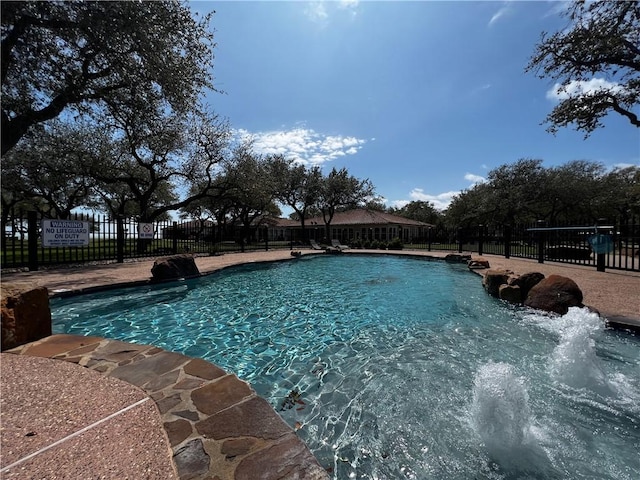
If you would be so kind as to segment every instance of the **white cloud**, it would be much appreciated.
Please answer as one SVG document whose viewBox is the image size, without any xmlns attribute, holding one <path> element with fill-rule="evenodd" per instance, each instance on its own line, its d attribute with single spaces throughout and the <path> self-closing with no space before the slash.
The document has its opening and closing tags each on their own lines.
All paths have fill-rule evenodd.
<svg viewBox="0 0 640 480">
<path fill-rule="evenodd" d="M 479 94 L 482 92 L 489 90 L 493 86 L 489 83 L 474 87 L 470 92 L 470 95 L 474 96 Z"/>
<path fill-rule="evenodd" d="M 445 210 L 451 202 L 454 196 L 460 193 L 459 191 L 451 191 L 433 195 L 425 193 L 423 189 L 419 188 L 414 188 L 409 194 L 410 200 L 397 200 L 389 202 L 392 207 L 401 208 L 403 207 L 412 201 L 424 201 L 431 202 L 437 210 Z"/>
<path fill-rule="evenodd" d="M 358 9 L 359 0 L 340 0 L 338 4 L 339 8 L 345 10 L 347 10 L 350 14 L 353 19 L 357 14 L 357 7 Z"/>
<path fill-rule="evenodd" d="M 281 154 L 299 163 L 306 165 L 319 165 L 347 155 L 355 155 L 367 141 L 352 136 L 330 135 L 321 134 L 311 129 L 299 127 L 288 130 L 261 132 L 253 133 L 243 129 L 235 130 L 233 134 L 241 140 L 252 139 L 255 152 L 262 154 Z"/>
<path fill-rule="evenodd" d="M 600 78 L 594 78 L 587 81 L 579 80 L 573 81 L 565 86 L 557 83 L 546 93 L 546 98 L 550 100 L 557 101 L 568 99 L 568 98 L 583 95 L 589 95 L 601 91 L 608 91 L 615 94 L 622 91 L 623 87 L 616 83 Z"/>
<path fill-rule="evenodd" d="M 471 187 L 479 183 L 483 183 L 487 180 L 485 178 L 479 175 L 472 174 L 470 173 L 466 173 L 464 177 L 465 179 L 471 183 Z"/>
<path fill-rule="evenodd" d="M 460 193 L 459 191 L 451 191 L 433 195 L 425 193 L 423 189 L 419 188 L 414 188 L 409 195 L 412 201 L 428 201 L 434 204 L 435 208 L 439 210 L 445 210 L 451 202 L 454 196 Z"/>
<path fill-rule="evenodd" d="M 488 23 L 489 27 L 493 26 L 498 20 L 506 16 L 511 13 L 512 8 L 509 2 L 505 2 L 505 3 L 491 18 Z"/>
<path fill-rule="evenodd" d="M 640 168 L 640 162 L 639 162 L 635 164 L 633 163 L 617 163 L 611 166 L 611 169 L 615 170 L 618 169 L 624 169 L 632 167 Z"/>
<path fill-rule="evenodd" d="M 327 26 L 331 16 L 336 12 L 336 9 L 346 12 L 353 18 L 356 16 L 359 4 L 359 0 L 341 0 L 337 2 L 333 1 L 320 0 L 308 3 L 304 14 L 312 21 L 323 27 Z"/>
<path fill-rule="evenodd" d="M 449 191 L 438 194 L 431 194 L 425 193 L 423 189 L 419 188 L 414 188 L 409 194 L 410 200 L 396 200 L 389 203 L 396 208 L 401 208 L 411 201 L 427 201 L 432 203 L 437 210 L 445 210 L 450 204 L 454 196 L 458 195 L 462 192 L 459 190 Z M 487 181 L 484 177 L 470 173 L 466 173 L 464 177 L 470 183 L 469 187 L 473 187 L 474 185 Z"/>
<path fill-rule="evenodd" d="M 329 16 L 325 6 L 324 2 L 320 1 L 316 1 L 314 2 L 310 2 L 305 10 L 305 15 L 313 21 L 317 23 L 321 23 L 327 20 Z"/>
<path fill-rule="evenodd" d="M 339 3 L 340 8 L 355 8 L 359 5 L 359 0 L 340 0 Z"/>
</svg>

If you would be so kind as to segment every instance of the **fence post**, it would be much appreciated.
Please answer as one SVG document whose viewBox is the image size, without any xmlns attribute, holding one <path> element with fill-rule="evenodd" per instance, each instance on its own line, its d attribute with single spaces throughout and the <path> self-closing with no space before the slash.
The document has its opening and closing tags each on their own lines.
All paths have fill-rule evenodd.
<svg viewBox="0 0 640 480">
<path fill-rule="evenodd" d="M 481 256 L 483 255 L 483 251 L 484 231 L 484 225 L 480 224 L 478 227 L 478 233 L 479 231 L 478 238 L 478 255 Z"/>
<path fill-rule="evenodd" d="M 462 229 L 460 226 L 458 229 L 458 253 L 462 253 L 463 251 L 463 244 L 462 233 Z"/>
<path fill-rule="evenodd" d="M 538 263 L 544 263 L 544 252 L 546 236 L 544 230 L 538 230 Z M 542 228 L 545 223 L 543 220 L 537 220 L 537 224 L 539 228 Z"/>
<path fill-rule="evenodd" d="M 268 251 L 268 226 L 265 225 L 264 230 L 265 252 L 266 251 Z"/>
<path fill-rule="evenodd" d="M 172 226 L 173 226 L 172 231 L 172 252 L 174 255 L 177 254 L 178 250 L 178 225 L 177 221 L 173 221 Z"/>
<path fill-rule="evenodd" d="M 29 211 L 27 216 L 28 226 L 28 267 L 29 271 L 38 271 L 38 247 L 37 243 L 38 235 L 38 231 L 37 212 L 33 211 Z"/>
<path fill-rule="evenodd" d="M 428 227 L 427 232 L 427 240 L 428 244 L 427 247 L 428 251 L 431 251 L 432 241 L 431 232 L 432 234 L 432 228 L 430 227 Z"/>
<path fill-rule="evenodd" d="M 119 214 L 116 218 L 116 259 L 117 263 L 124 263 L 124 253 L 125 235 L 124 228 L 123 219 Z"/>
<path fill-rule="evenodd" d="M 503 228 L 504 236 L 505 248 L 505 252 L 504 254 L 506 259 L 510 259 L 511 234 L 511 228 L 510 224 L 505 224 Z"/>
<path fill-rule="evenodd" d="M 597 271 L 601 272 L 605 272 L 605 266 L 606 262 L 605 257 L 606 253 L 597 253 L 596 256 L 596 265 Z M 600 231 L 600 227 L 598 227 L 598 224 L 606 223 L 606 219 L 602 218 L 598 218 L 598 222 L 596 225 L 596 236 Z"/>
</svg>

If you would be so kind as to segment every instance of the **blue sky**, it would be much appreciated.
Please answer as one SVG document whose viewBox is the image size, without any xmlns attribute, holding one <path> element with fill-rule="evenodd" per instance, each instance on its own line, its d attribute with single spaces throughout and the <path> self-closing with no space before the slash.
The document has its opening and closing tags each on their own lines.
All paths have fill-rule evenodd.
<svg viewBox="0 0 640 480">
<path fill-rule="evenodd" d="M 237 136 L 250 135 L 260 153 L 281 153 L 309 165 L 320 165 L 326 175 L 332 167 L 346 167 L 353 176 L 370 179 L 388 205 L 399 206 L 413 200 L 427 200 L 444 209 L 452 196 L 485 177 L 492 168 L 524 158 L 542 158 L 546 167 L 580 159 L 599 161 L 608 166 L 640 164 L 640 133 L 616 113 L 608 115 L 604 127 L 585 140 L 583 133 L 567 128 L 552 136 L 541 123 L 554 105 L 553 82 L 523 71 L 543 30 L 554 32 L 567 26 L 566 20 L 558 15 L 561 2 L 422 1 L 224 2 L 191 2 L 193 12 L 216 11 L 211 24 L 215 31 L 215 85 L 225 93 L 210 93 L 206 100 L 218 114 L 228 118 Z"/>
</svg>

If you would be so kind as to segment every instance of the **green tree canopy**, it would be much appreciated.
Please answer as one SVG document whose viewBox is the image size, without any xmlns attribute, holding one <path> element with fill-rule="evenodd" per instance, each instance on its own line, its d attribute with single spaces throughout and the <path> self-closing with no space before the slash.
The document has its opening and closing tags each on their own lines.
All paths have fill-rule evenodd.
<svg viewBox="0 0 640 480">
<path fill-rule="evenodd" d="M 436 224 L 441 220 L 442 214 L 437 210 L 432 202 L 419 200 L 410 202 L 406 205 L 396 210 L 393 210 L 392 213 L 414 220 L 431 224 Z"/>
<path fill-rule="evenodd" d="M 107 106 L 120 111 L 155 108 L 164 111 L 171 110 L 182 113 L 194 108 L 204 88 L 212 87 L 213 36 L 208 27 L 210 16 L 195 21 L 187 5 L 176 1 L 67 1 L 2 1 L 2 41 L 1 64 L 2 92 L 2 154 L 8 153 L 33 126 L 57 117 L 64 112 L 70 115 L 103 115 Z"/>
<path fill-rule="evenodd" d="M 245 143 L 236 147 L 231 158 L 223 164 L 223 170 L 221 179 L 227 187 L 223 197 L 226 201 L 227 211 L 234 221 L 238 221 L 242 225 L 245 237 L 249 236 L 250 229 L 267 223 L 269 219 L 279 216 L 281 212 L 276 203 L 277 189 L 277 180 L 272 174 L 275 157 L 259 155 L 254 152 L 250 143 Z"/>
<path fill-rule="evenodd" d="M 95 182 L 85 173 L 85 165 L 91 162 L 95 152 L 93 148 L 95 143 L 87 142 L 83 133 L 67 124 L 53 120 L 47 128 L 38 129 L 38 133 L 29 135 L 6 155 L 2 158 L 3 197 L 23 199 L 28 203 L 30 208 L 49 218 L 69 218 L 72 210 L 79 207 L 88 207 L 95 206 Z M 87 143 L 81 149 L 75 146 Z"/>
<path fill-rule="evenodd" d="M 374 188 L 369 179 L 362 180 L 350 175 L 345 167 L 337 171 L 334 167 L 331 172 L 322 179 L 322 184 L 316 207 L 322 214 L 326 229 L 326 237 L 330 239 L 330 225 L 336 212 L 345 209 L 354 208 L 365 203 L 368 199 L 374 195 Z"/>
<path fill-rule="evenodd" d="M 279 157 L 274 160 L 271 170 L 273 176 L 276 181 L 277 200 L 287 206 L 291 207 L 299 220 L 303 231 L 303 236 L 306 237 L 306 228 L 305 223 L 311 212 L 317 210 L 317 204 L 322 192 L 323 184 L 323 177 L 320 168 L 316 166 L 310 168 L 283 157 Z"/>
<path fill-rule="evenodd" d="M 574 124 L 577 130 L 584 131 L 587 136 L 602 125 L 602 118 L 611 111 L 620 114 L 636 127 L 640 127 L 640 121 L 635 110 L 640 102 L 640 0 L 614 1 L 580 1 L 571 2 L 565 14 L 569 21 L 569 27 L 550 35 L 545 31 L 525 71 L 534 72 L 541 78 L 550 78 L 556 82 L 554 89 L 559 102 L 546 118 L 550 132 L 555 133 L 559 128 Z"/>
<path fill-rule="evenodd" d="M 454 226 L 470 226 L 476 224 L 529 223 L 542 219 L 551 224 L 594 222 L 601 218 L 612 220 L 621 216 L 627 218 L 640 212 L 640 168 L 635 166 L 608 169 L 598 162 L 578 160 L 551 167 L 544 167 L 541 160 L 522 159 L 512 164 L 505 164 L 489 172 L 486 182 L 478 184 L 454 197 L 445 214 L 447 224 Z"/>
</svg>

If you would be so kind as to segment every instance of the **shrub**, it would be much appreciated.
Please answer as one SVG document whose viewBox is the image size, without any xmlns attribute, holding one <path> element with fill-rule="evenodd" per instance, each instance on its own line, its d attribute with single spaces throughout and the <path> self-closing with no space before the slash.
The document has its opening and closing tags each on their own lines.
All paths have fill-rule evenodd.
<svg viewBox="0 0 640 480">
<path fill-rule="evenodd" d="M 387 247 L 388 249 L 393 250 L 402 250 L 404 245 L 402 241 L 398 236 L 390 241 Z"/>
</svg>

